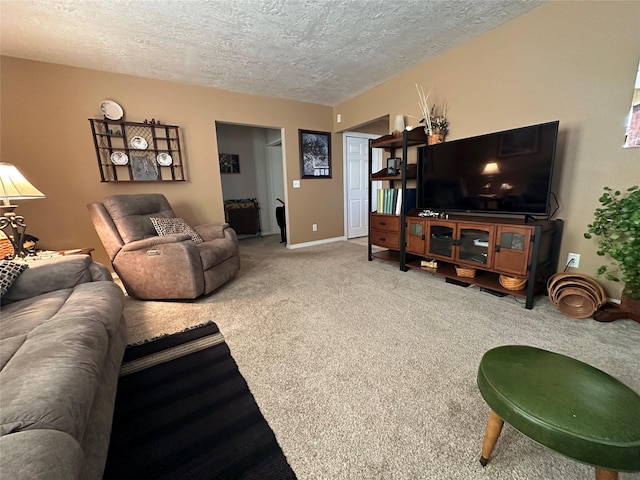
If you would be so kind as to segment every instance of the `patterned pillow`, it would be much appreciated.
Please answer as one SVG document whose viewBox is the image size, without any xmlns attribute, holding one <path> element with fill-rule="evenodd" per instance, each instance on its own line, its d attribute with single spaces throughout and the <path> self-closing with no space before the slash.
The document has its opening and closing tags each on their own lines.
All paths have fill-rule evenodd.
<svg viewBox="0 0 640 480">
<path fill-rule="evenodd" d="M 0 260 L 0 298 L 5 295 L 19 275 L 28 268 L 28 265 L 15 262 L 8 260 Z"/>
<path fill-rule="evenodd" d="M 196 244 L 202 243 L 204 241 L 196 231 L 191 227 L 181 218 L 149 217 L 154 226 L 158 235 L 168 235 L 180 233 L 188 234 Z"/>
</svg>

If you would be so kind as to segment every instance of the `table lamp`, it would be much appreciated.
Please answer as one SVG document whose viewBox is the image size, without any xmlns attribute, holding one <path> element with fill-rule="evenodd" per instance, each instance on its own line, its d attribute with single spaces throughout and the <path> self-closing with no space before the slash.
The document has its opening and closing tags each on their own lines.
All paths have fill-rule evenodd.
<svg viewBox="0 0 640 480">
<path fill-rule="evenodd" d="M 9 259 L 26 256 L 23 244 L 26 227 L 23 216 L 15 214 L 14 210 L 18 206 L 11 204 L 10 200 L 21 200 L 43 198 L 46 196 L 32 185 L 18 170 L 13 164 L 5 163 L 0 163 L 0 197 L 2 200 L 0 207 L 2 214 L 0 218 L 0 228 L 9 239 L 13 247 L 13 252 L 4 258 Z"/>
</svg>

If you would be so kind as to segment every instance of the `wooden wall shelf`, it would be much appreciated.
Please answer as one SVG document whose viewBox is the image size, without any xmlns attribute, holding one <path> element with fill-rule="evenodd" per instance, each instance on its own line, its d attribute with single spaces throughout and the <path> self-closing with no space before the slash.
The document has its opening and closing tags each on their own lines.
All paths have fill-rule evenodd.
<svg viewBox="0 0 640 480">
<path fill-rule="evenodd" d="M 184 162 L 180 146 L 179 127 L 174 125 L 164 125 L 156 123 L 145 123 L 118 121 L 103 119 L 89 119 L 92 132 L 100 176 L 102 182 L 144 182 L 185 181 Z"/>
</svg>

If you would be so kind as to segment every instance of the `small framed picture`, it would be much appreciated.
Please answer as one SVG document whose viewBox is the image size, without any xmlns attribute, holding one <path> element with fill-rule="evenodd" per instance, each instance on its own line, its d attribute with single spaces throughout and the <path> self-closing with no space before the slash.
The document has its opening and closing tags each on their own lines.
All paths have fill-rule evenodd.
<svg viewBox="0 0 640 480">
<path fill-rule="evenodd" d="M 239 155 L 233 154 L 220 153 L 219 155 L 220 173 L 240 174 L 239 159 Z"/>
<path fill-rule="evenodd" d="M 390 176 L 394 176 L 398 175 L 402 168 L 402 158 L 392 157 L 387 159 L 387 175 Z"/>
<path fill-rule="evenodd" d="M 153 161 L 146 155 L 138 155 L 132 156 L 131 167 L 132 179 L 138 181 L 154 181 L 159 180 L 159 174 L 154 161 Z"/>
<path fill-rule="evenodd" d="M 331 132 L 324 132 L 305 130 L 299 129 L 300 158 L 301 178 L 307 179 L 316 178 L 331 178 Z"/>
</svg>

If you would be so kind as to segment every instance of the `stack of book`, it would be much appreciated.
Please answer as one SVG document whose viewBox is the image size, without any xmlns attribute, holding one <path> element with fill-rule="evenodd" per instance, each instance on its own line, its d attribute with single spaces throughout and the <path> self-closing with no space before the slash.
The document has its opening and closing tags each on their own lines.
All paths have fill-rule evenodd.
<svg viewBox="0 0 640 480">
<path fill-rule="evenodd" d="M 377 213 L 400 215 L 403 203 L 403 190 L 399 188 L 382 188 L 377 191 Z M 415 207 L 416 199 L 416 188 L 409 188 L 404 191 L 404 211 L 407 212 Z"/>
</svg>

